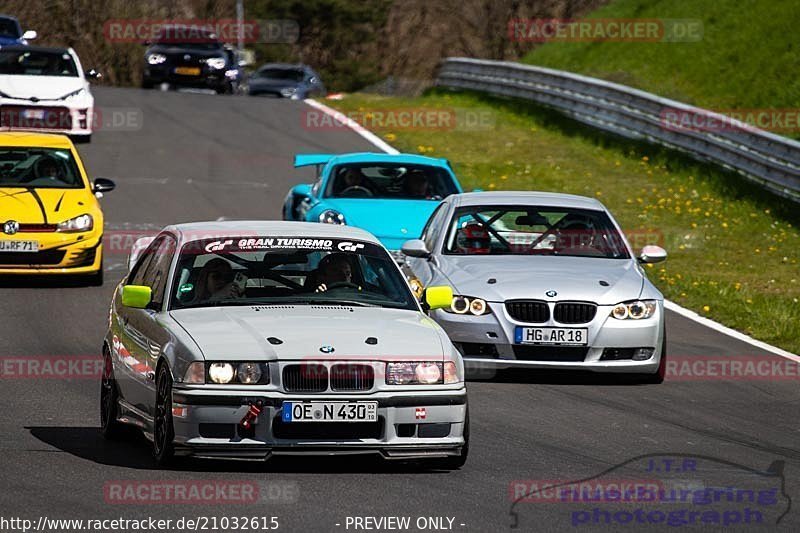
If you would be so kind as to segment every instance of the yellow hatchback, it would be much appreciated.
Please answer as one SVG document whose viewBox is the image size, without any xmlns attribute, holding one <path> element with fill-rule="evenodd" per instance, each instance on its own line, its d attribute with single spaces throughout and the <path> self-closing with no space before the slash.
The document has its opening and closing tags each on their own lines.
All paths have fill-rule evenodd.
<svg viewBox="0 0 800 533">
<path fill-rule="evenodd" d="M 66 136 L 23 132 L 0 132 L 0 274 L 61 274 L 84 276 L 90 284 L 101 285 L 103 280 L 102 252 L 103 216 L 98 198 L 115 187 L 114 181 L 100 178 L 90 181 L 79 155 L 70 139 Z"/>
</svg>

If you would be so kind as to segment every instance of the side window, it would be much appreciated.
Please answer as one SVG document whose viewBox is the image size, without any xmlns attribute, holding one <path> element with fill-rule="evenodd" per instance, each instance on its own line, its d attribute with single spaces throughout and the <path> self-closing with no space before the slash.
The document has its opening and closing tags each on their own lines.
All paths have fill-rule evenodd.
<svg viewBox="0 0 800 533">
<path fill-rule="evenodd" d="M 154 307 L 160 308 L 163 302 L 170 265 L 176 248 L 176 242 L 172 237 L 166 236 L 161 241 L 155 251 L 154 257 L 148 267 L 144 279 L 144 284 L 152 288 L 152 302 Z"/>
<path fill-rule="evenodd" d="M 421 238 L 424 241 L 427 248 L 430 252 L 435 252 L 434 247 L 438 232 L 438 229 L 441 225 L 441 220 L 446 212 L 447 210 L 445 204 L 441 203 L 436 209 L 429 219 L 422 233 Z"/>
<path fill-rule="evenodd" d="M 157 243 L 153 242 L 141 255 L 134 266 L 128 278 L 127 284 L 132 285 L 144 285 L 144 278 L 150 263 L 153 259 Z"/>
</svg>

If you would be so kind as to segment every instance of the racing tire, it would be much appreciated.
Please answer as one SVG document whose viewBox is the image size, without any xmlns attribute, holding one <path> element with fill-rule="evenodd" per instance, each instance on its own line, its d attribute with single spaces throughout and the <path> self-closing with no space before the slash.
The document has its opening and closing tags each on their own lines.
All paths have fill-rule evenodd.
<svg viewBox="0 0 800 533">
<path fill-rule="evenodd" d="M 86 276 L 86 283 L 90 286 L 102 286 L 104 282 L 104 273 L 102 259 L 99 270 L 93 273 Z"/>
<path fill-rule="evenodd" d="M 172 378 L 167 364 L 163 363 L 159 368 L 156 383 L 156 406 L 153 427 L 153 456 L 157 465 L 161 467 L 168 466 L 173 461 L 175 453 L 174 440 L 174 427 L 172 417 Z"/>
<path fill-rule="evenodd" d="M 459 455 L 455 455 L 442 458 L 432 459 L 429 463 L 430 466 L 436 469 L 445 470 L 459 470 L 466 462 L 468 457 L 469 447 L 469 412 L 467 408 L 463 435 L 465 442 Z"/>
<path fill-rule="evenodd" d="M 119 393 L 113 370 L 113 366 L 110 354 L 107 348 L 103 348 L 103 359 L 104 365 L 101 380 L 100 414 L 101 422 L 101 433 L 105 439 L 112 440 L 117 440 L 121 438 L 125 429 L 125 425 L 118 421 L 119 407 Z"/>
<path fill-rule="evenodd" d="M 666 330 L 665 331 L 662 343 L 660 363 L 655 373 L 647 374 L 643 374 L 639 377 L 638 382 L 646 384 L 662 384 L 666 376 L 667 356 Z"/>
</svg>

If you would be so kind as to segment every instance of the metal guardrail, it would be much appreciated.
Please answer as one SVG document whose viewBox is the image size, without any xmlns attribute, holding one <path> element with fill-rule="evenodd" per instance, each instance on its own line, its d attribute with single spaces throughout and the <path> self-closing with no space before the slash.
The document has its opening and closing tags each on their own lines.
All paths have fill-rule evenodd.
<svg viewBox="0 0 800 533">
<path fill-rule="evenodd" d="M 459 58 L 447 58 L 440 64 L 436 86 L 481 91 L 496 95 L 527 99 L 555 109 L 583 123 L 629 138 L 649 141 L 686 152 L 696 159 L 712 162 L 737 172 L 776 194 L 800 202 L 800 142 L 758 129 L 729 117 L 622 85 L 572 73 L 517 63 Z M 670 123 L 670 113 L 675 113 L 692 124 L 708 124 L 712 120 L 725 126 L 718 128 L 684 128 Z"/>
</svg>

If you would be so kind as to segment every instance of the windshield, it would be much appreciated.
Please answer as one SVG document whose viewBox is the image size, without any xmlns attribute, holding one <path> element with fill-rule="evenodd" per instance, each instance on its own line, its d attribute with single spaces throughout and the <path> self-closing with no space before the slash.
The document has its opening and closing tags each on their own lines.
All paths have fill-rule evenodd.
<svg viewBox="0 0 800 533">
<path fill-rule="evenodd" d="M 341 304 L 419 310 L 415 299 L 393 260 L 383 248 L 374 244 L 347 240 L 316 238 L 230 236 L 232 237 L 193 241 L 183 246 L 178 262 L 172 293 L 172 309 L 226 305 L 286 304 Z"/>
<path fill-rule="evenodd" d="M 162 30 L 154 40 L 154 44 L 201 50 L 214 50 L 222 47 L 222 46 L 215 34 L 203 28 L 194 26 L 170 26 L 162 28 Z"/>
<path fill-rule="evenodd" d="M 342 164 L 332 170 L 332 179 L 328 180 L 327 197 L 438 200 L 458 192 L 453 180 L 444 168 L 422 165 L 382 164 Z"/>
<path fill-rule="evenodd" d="M 31 75 L 77 77 L 78 73 L 77 67 L 70 54 L 64 51 L 0 50 L 0 74 L 7 75 Z"/>
<path fill-rule="evenodd" d="M 17 24 L 15 20 L 0 17 L 0 37 L 8 37 L 16 39 L 20 37 L 19 29 Z"/>
<path fill-rule="evenodd" d="M 21 187 L 50 188 L 82 188 L 84 184 L 74 159 L 70 151 L 66 149 L 9 147 L 0 147 L 0 188 Z"/>
<path fill-rule="evenodd" d="M 256 72 L 255 77 L 262 78 L 266 78 L 280 80 L 285 80 L 295 82 L 300 82 L 304 80 L 304 74 L 303 70 L 299 69 L 264 68 Z"/>
<path fill-rule="evenodd" d="M 458 255 L 549 255 L 625 259 L 629 257 L 623 238 L 604 211 L 550 207 L 522 206 L 472 206 L 457 209 L 450 223 L 444 253 Z"/>
</svg>

